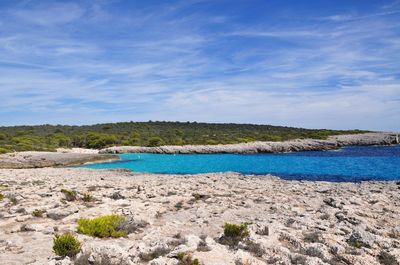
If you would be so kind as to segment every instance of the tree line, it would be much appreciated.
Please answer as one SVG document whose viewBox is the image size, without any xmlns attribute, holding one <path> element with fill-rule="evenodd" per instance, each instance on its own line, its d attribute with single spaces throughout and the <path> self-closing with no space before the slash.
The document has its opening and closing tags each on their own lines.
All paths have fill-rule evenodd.
<svg viewBox="0 0 400 265">
<path fill-rule="evenodd" d="M 53 151 L 57 148 L 63 147 L 68 148 L 77 147 L 95 149 L 99 149 L 115 145 L 148 146 L 173 145 L 181 145 L 192 144 L 196 145 L 211 144 L 229 144 L 256 141 L 280 141 L 301 138 L 326 139 L 330 135 L 359 133 L 367 131 L 355 130 L 343 130 L 309 129 L 279 126 L 247 124 L 219 124 L 213 123 L 148 121 L 150 122 L 130 122 L 112 123 L 78 126 L 55 125 L 22 126 L 0 127 L 0 153 L 4 153 L 16 151 Z"/>
</svg>

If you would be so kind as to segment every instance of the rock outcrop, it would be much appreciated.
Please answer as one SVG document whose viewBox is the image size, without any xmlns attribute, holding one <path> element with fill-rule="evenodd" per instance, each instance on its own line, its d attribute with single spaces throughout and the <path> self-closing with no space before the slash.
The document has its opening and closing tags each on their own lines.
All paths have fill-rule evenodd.
<svg viewBox="0 0 400 265">
<path fill-rule="evenodd" d="M 116 160 L 119 158 L 112 155 L 92 153 L 72 153 L 50 152 L 31 152 L 24 152 L 12 153 L 4 154 L 0 155 L 0 168 L 32 168 L 53 167 L 57 167 L 78 165 L 86 163 Z"/>
<path fill-rule="evenodd" d="M 197 153 L 276 153 L 302 151 L 307 151 L 330 150 L 339 148 L 348 145 L 384 145 L 399 144 L 398 134 L 393 133 L 367 133 L 363 134 L 330 136 L 327 140 L 305 139 L 301 139 L 279 142 L 253 142 L 236 144 L 220 145 L 195 145 L 173 146 L 146 147 L 132 146 L 119 146 L 107 148 L 100 150 L 99 153 L 107 154 L 130 153 L 162 153 L 171 154 L 180 153 L 182 154 Z"/>
</svg>

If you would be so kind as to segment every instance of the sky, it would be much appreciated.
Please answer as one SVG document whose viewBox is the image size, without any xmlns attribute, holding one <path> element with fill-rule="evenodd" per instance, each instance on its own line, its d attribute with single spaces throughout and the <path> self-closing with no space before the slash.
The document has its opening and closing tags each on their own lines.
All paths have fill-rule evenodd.
<svg viewBox="0 0 400 265">
<path fill-rule="evenodd" d="M 149 120 L 252 123 L 314 128 L 383 130 L 388 131 L 400 131 L 400 1 L 352 0 L 180 0 L 176 1 L 154 0 L 82 0 L 76 1 L 0 0 L 0 126 L 30 124 L 88 124 L 123 121 L 145 121 Z"/>
</svg>

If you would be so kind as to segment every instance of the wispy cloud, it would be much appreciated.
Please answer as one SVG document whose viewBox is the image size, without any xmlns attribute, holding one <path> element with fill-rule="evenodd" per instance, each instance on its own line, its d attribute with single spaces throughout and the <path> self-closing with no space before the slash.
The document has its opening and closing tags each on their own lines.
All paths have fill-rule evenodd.
<svg viewBox="0 0 400 265">
<path fill-rule="evenodd" d="M 250 37 L 258 37 L 279 38 L 300 38 L 317 37 L 321 37 L 321 33 L 314 31 L 299 30 L 291 31 L 280 31 L 282 30 L 277 31 L 247 30 L 244 30 L 240 31 L 235 31 L 224 34 L 226 36 Z"/>
<path fill-rule="evenodd" d="M 396 15 L 400 13 L 400 8 L 399 10 L 395 10 L 370 14 L 364 15 L 357 15 L 345 14 L 333 15 L 322 18 L 324 20 L 328 20 L 337 22 L 341 22 L 352 21 L 369 19 L 379 17 L 394 15 Z"/>
<path fill-rule="evenodd" d="M 0 109 L 0 124 L 49 123 L 72 123 L 76 124 L 125 120 L 198 120 L 203 121 L 268 123 L 308 127 L 380 129 L 378 130 L 400 130 L 400 74 L 399 70 L 400 52 L 400 18 L 395 5 L 360 11 L 356 13 L 334 13 L 321 19 L 317 10 L 314 19 L 303 17 L 296 24 L 271 12 L 268 16 L 259 16 L 255 22 L 252 16 L 243 17 L 237 10 L 255 9 L 253 4 L 236 9 L 223 8 L 215 1 L 181 1 L 170 3 L 145 4 L 138 1 L 99 1 L 43 2 L 28 1 L 0 7 L 0 96 L 3 100 Z"/>
</svg>

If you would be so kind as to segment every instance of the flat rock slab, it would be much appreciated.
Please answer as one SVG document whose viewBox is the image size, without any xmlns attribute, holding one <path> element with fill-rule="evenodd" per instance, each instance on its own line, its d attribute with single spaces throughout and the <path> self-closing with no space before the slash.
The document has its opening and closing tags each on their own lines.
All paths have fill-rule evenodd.
<svg viewBox="0 0 400 265">
<path fill-rule="evenodd" d="M 111 261 L 109 265 L 134 264 L 179 264 L 176 255 L 180 252 L 190 253 L 204 265 L 263 264 L 343 264 L 337 260 L 345 260 L 344 264 L 379 265 L 382 257 L 394 264 L 400 261 L 400 193 L 396 181 L 379 182 L 341 183 L 303 181 L 286 181 L 273 176 L 245 176 L 233 173 L 186 175 L 169 175 L 147 174 L 110 170 L 97 170 L 81 168 L 40 168 L 36 169 L 0 169 L 0 192 L 5 196 L 0 202 L 0 264 L 35 264 L 72 265 L 74 261 L 57 260 L 52 248 L 54 234 L 74 233 L 82 244 L 82 251 L 78 256 L 84 260 L 80 264 L 95 264 L 101 257 Z M 132 231 L 126 237 L 101 239 L 77 233 L 77 219 L 82 218 L 91 218 L 113 213 L 129 216 L 127 229 Z M 233 249 L 220 243 L 226 222 L 237 224 L 249 222 L 250 245 L 241 244 L 241 249 Z M 144 261 L 141 257 L 158 249 L 162 256 L 152 261 Z M 62 188 L 76 192 L 76 200 L 66 201 Z M 37 218 L 31 214 L 37 209 L 43 211 L 43 215 Z M 88 192 L 94 200 L 87 202 L 83 197 Z M 11 195 L 18 199 L 15 203 L 10 199 Z M 125 198 L 111 196 L 116 193 Z"/>
<path fill-rule="evenodd" d="M 69 166 L 78 165 L 91 162 L 96 162 L 116 160 L 119 159 L 117 156 L 100 154 L 80 153 L 70 153 L 48 152 L 35 152 L 24 152 L 12 153 L 0 155 L 0 168 L 12 168 L 16 169 L 29 168 L 57 167 L 64 166 Z"/>
</svg>

